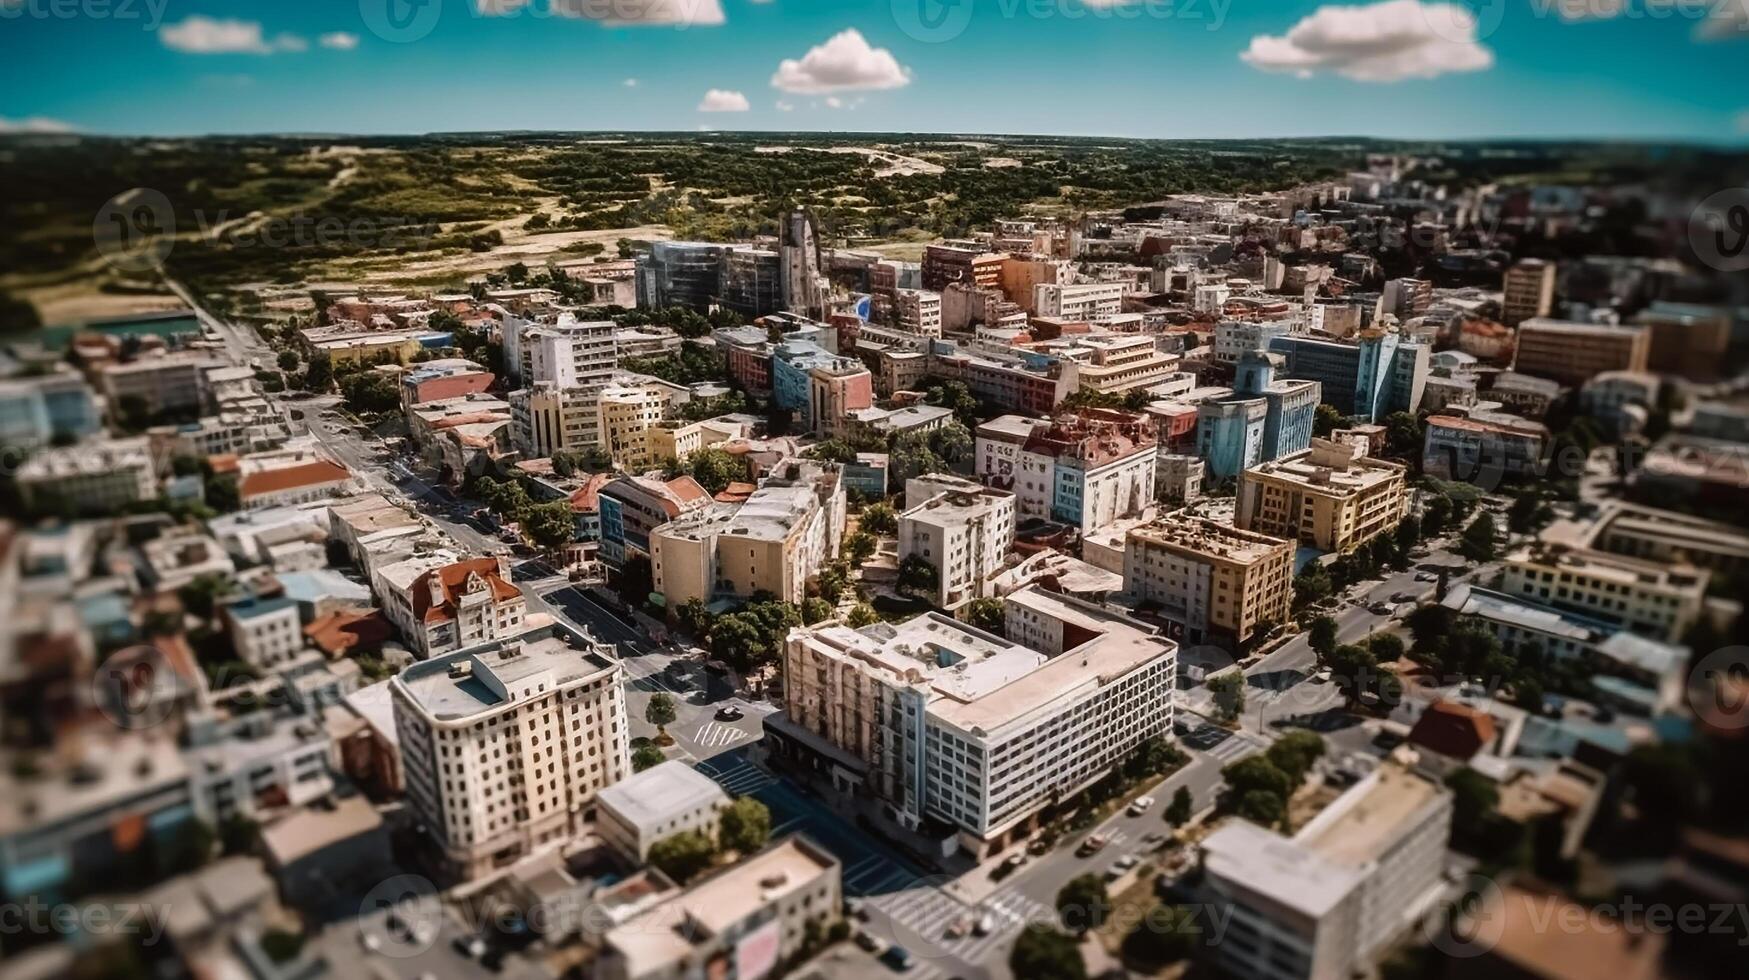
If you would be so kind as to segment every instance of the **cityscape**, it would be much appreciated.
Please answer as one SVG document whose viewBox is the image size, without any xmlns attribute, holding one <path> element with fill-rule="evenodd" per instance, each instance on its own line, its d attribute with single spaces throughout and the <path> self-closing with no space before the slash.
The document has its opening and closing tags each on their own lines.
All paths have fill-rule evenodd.
<svg viewBox="0 0 1749 980">
<path fill-rule="evenodd" d="M 10 88 L 0 111 L 0 675 L 0 980 L 1203 980 L 1739 978 L 1749 950 L 1749 109 L 1737 91 L 1674 92 L 1667 78 L 1740 68 L 1749 19 L 1740 3 L 1653 3 L 844 0 L 313 0 L 305 4 L 0 0 Z"/>
</svg>

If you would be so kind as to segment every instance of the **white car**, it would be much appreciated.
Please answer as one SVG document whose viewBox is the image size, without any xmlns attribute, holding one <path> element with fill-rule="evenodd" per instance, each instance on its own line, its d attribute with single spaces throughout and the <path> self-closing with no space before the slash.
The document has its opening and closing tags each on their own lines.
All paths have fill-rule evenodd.
<svg viewBox="0 0 1749 980">
<path fill-rule="evenodd" d="M 1153 797 L 1144 795 L 1135 799 L 1128 807 L 1127 812 L 1132 816 L 1139 816 L 1147 812 L 1153 805 L 1155 801 Z"/>
</svg>

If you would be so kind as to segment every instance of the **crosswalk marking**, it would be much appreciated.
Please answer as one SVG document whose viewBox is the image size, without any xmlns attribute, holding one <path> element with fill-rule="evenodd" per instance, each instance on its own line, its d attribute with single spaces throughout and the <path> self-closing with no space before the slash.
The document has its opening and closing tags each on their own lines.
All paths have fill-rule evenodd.
<svg viewBox="0 0 1749 980">
<path fill-rule="evenodd" d="M 749 737 L 743 730 L 716 722 L 706 722 L 699 727 L 693 741 L 701 747 L 710 748 L 726 747 Z"/>
<path fill-rule="evenodd" d="M 774 778 L 750 763 L 743 762 L 727 770 L 719 770 L 706 764 L 698 767 L 727 791 L 736 795 L 747 795 L 761 790 L 775 782 Z"/>
</svg>

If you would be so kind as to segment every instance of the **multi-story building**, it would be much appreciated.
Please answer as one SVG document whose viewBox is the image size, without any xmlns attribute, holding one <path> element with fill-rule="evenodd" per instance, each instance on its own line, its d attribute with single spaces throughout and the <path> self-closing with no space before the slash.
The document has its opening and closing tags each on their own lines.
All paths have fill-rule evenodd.
<svg viewBox="0 0 1749 980">
<path fill-rule="evenodd" d="M 1138 601 L 1150 604 L 1170 625 L 1166 635 L 1194 644 L 1214 643 L 1236 650 L 1256 639 L 1262 631 L 1290 620 L 1294 547 L 1293 542 L 1231 527 L 1214 521 L 1176 513 L 1130 529 L 1124 540 L 1124 578 L 1126 591 Z"/>
<path fill-rule="evenodd" d="M 501 556 L 472 559 L 440 565 L 418 574 L 393 598 L 384 596 L 384 609 L 411 649 L 427 657 L 514 635 L 523 630 L 527 604 L 520 590 L 512 583 L 508 559 Z"/>
<path fill-rule="evenodd" d="M 1034 287 L 1033 315 L 1060 318 L 1068 320 L 1092 321 L 1121 312 L 1124 286 L 1118 283 L 1080 283 L 1074 284 L 1040 283 Z"/>
<path fill-rule="evenodd" d="M 750 248 L 731 248 L 721 256 L 722 270 L 720 280 L 720 298 L 723 305 L 750 319 L 764 316 L 784 309 L 783 282 L 783 262 L 778 253 L 769 250 Z"/>
<path fill-rule="evenodd" d="M 1003 257 L 977 248 L 943 244 L 926 245 L 921 265 L 921 284 L 923 289 L 939 292 L 950 283 L 959 283 L 981 287 L 1000 288 Z"/>
<path fill-rule="evenodd" d="M 210 355 L 193 352 L 182 352 L 143 356 L 133 361 L 106 365 L 100 372 L 101 383 L 112 413 L 125 411 L 128 405 L 136 404 L 149 415 L 174 414 L 197 415 L 209 397 L 204 373 L 210 369 L 227 366 Z"/>
<path fill-rule="evenodd" d="M 1295 334 L 1272 339 L 1269 350 L 1287 357 L 1283 373 L 1286 377 L 1320 382 L 1322 400 L 1346 415 L 1362 417 L 1363 421 L 1377 422 L 1394 411 L 1415 412 L 1419 407 L 1428 373 L 1430 352 L 1427 344 L 1406 340 L 1398 332 L 1376 329 L 1363 330 L 1354 340 L 1324 340 Z"/>
<path fill-rule="evenodd" d="M 917 376 L 932 375 L 963 382 L 970 393 L 981 401 L 1000 408 L 1042 415 L 1050 412 L 1059 399 L 1057 378 L 1042 363 L 1025 359 L 1000 357 L 992 354 L 957 350 L 952 352 L 934 351 L 926 356 L 925 370 Z"/>
<path fill-rule="evenodd" d="M 1538 259 L 1523 259 L 1508 269 L 1503 277 L 1503 323 L 1509 327 L 1515 327 L 1526 320 L 1548 316 L 1552 309 L 1558 269 L 1556 263 Z"/>
<path fill-rule="evenodd" d="M 747 597 L 767 592 L 782 600 L 799 603 L 805 597 L 805 584 L 838 554 L 845 523 L 845 492 L 836 469 L 788 460 L 741 503 L 715 504 L 652 529 L 647 538 L 654 585 L 671 608 L 695 597 L 709 602 L 713 596 Z"/>
<path fill-rule="evenodd" d="M 1220 480 L 1230 480 L 1249 467 L 1309 448 L 1321 391 L 1318 381 L 1276 379 L 1285 361 L 1282 355 L 1248 351 L 1239 358 L 1235 387 L 1231 396 L 1208 400 L 1198 406 L 1197 450 L 1207 463 L 1211 477 Z"/>
<path fill-rule="evenodd" d="M 1111 410 L 1089 409 L 1061 415 L 1051 421 L 1035 421 L 1017 451 L 1007 452 L 1023 422 L 1007 417 L 982 425 L 975 441 L 980 477 L 989 485 L 1015 493 L 1019 517 L 1044 517 L 1069 524 L 1086 534 L 1126 517 L 1139 515 L 1153 502 L 1157 449 L 1152 425 L 1140 414 Z"/>
<path fill-rule="evenodd" d="M 696 451 L 748 435 L 749 425 L 731 418 L 722 417 L 692 422 L 668 420 L 659 423 L 647 431 L 648 447 L 652 466 L 678 462 Z"/>
<path fill-rule="evenodd" d="M 1445 892 L 1443 875 L 1452 814 L 1452 796 L 1435 779 L 1389 761 L 1335 799 L 1290 839 L 1242 819 L 1229 820 L 1201 843 L 1202 898 L 1218 911 L 1230 911 L 1224 936 L 1207 950 L 1223 973 L 1267 980 L 1325 980 L 1350 976 L 1436 907 Z"/>
<path fill-rule="evenodd" d="M 355 477 L 346 467 L 312 450 L 285 448 L 242 457 L 238 462 L 238 495 L 240 504 L 246 511 L 313 502 L 334 496 L 355 486 Z"/>
<path fill-rule="evenodd" d="M 14 477 L 26 507 L 40 513 L 107 514 L 135 503 L 156 499 L 159 495 L 155 465 L 146 436 L 44 449 L 27 456 Z"/>
<path fill-rule="evenodd" d="M 1066 285 L 1073 279 L 1074 267 L 1070 262 L 1047 257 L 1010 255 L 1003 258 L 1001 269 L 1001 288 L 1010 301 L 1018 305 L 1029 315 L 1039 312 L 1035 306 L 1036 287 L 1040 285 Z"/>
<path fill-rule="evenodd" d="M 223 720 L 205 711 L 190 718 L 185 755 L 189 765 L 192 804 L 198 817 L 212 827 L 235 818 L 258 819 L 271 810 L 306 805 L 329 794 L 335 788 L 329 763 L 335 749 L 324 727 L 305 714 L 260 710 Z"/>
<path fill-rule="evenodd" d="M 1286 336 L 1291 332 L 1292 323 L 1284 321 L 1266 321 L 1256 322 L 1241 320 L 1225 319 L 1218 324 L 1215 331 L 1214 358 L 1217 363 L 1236 365 L 1243 355 L 1250 352 L 1268 352 L 1274 338 Z"/>
<path fill-rule="evenodd" d="M 1462 481 L 1492 489 L 1503 476 L 1519 476 L 1535 474 L 1540 470 L 1549 439 L 1547 426 L 1504 415 L 1490 413 L 1481 417 L 1433 416 L 1427 418 L 1422 456 L 1424 471 L 1445 479 Z"/>
<path fill-rule="evenodd" d="M 1689 565 L 1668 565 L 1658 561 L 1575 547 L 1553 540 L 1510 553 L 1503 563 L 1500 591 L 1588 616 L 1663 643 L 1678 644 L 1705 612 L 1707 591 L 1712 572 Z"/>
<path fill-rule="evenodd" d="M 1643 371 L 1647 369 L 1650 344 L 1650 328 L 1645 326 L 1594 324 L 1533 317 L 1519 324 L 1514 371 L 1554 380 L 1570 387 L 1579 387 L 1599 372 L 1620 370 Z"/>
<path fill-rule="evenodd" d="M 810 341 L 786 340 L 773 347 L 771 359 L 771 385 L 773 406 L 793 412 L 798 420 L 809 421 L 815 417 L 812 399 L 814 388 L 812 373 L 816 368 L 824 369 L 827 377 L 840 376 L 846 379 L 844 387 L 861 386 L 862 382 L 850 380 L 868 375 L 866 369 L 858 360 L 839 356 Z M 872 378 L 867 383 L 872 403 Z M 839 393 L 849 396 L 848 390 Z"/>
<path fill-rule="evenodd" d="M 712 497 L 688 475 L 667 482 L 646 477 L 622 477 L 603 486 L 598 493 L 601 539 L 600 558 L 610 571 L 619 572 L 628 560 L 636 556 L 651 557 L 650 532 L 656 527 L 709 505 Z"/>
<path fill-rule="evenodd" d="M 1733 316 L 1727 308 L 1685 304 L 1658 303 L 1636 315 L 1632 322 L 1648 328 L 1647 368 L 1654 372 L 1677 375 L 1692 381 L 1708 381 L 1718 378 L 1729 362 L 1727 355 L 1732 343 Z"/>
<path fill-rule="evenodd" d="M 600 412 L 599 396 L 602 388 L 561 388 L 552 382 L 538 382 L 509 394 L 508 400 L 513 426 L 513 439 L 518 447 L 531 458 L 546 458 L 560 451 L 579 451 L 601 447 Z"/>
<path fill-rule="evenodd" d="M 1406 514 L 1409 501 L 1403 464 L 1370 458 L 1353 444 L 1314 439 L 1308 450 L 1245 470 L 1239 480 L 1236 508 L 1236 527 L 1294 541 L 1325 551 L 1346 552 L 1393 528 Z"/>
<path fill-rule="evenodd" d="M 638 305 L 646 310 L 678 306 L 704 313 L 720 295 L 723 267 L 722 257 L 732 246 L 701 242 L 668 241 L 653 243 L 649 252 L 638 257 L 635 276 Z"/>
<path fill-rule="evenodd" d="M 450 358 L 419 363 L 410 368 L 399 378 L 403 412 L 418 404 L 486 393 L 496 377 L 481 365 L 462 358 Z"/>
<path fill-rule="evenodd" d="M 802 419 L 807 431 L 818 433 L 831 433 L 839 430 L 850 413 L 873 407 L 873 382 L 871 373 L 860 362 L 847 358 L 839 358 L 829 363 L 817 364 L 808 369 L 809 395 L 806 412 Z"/>
<path fill-rule="evenodd" d="M 1200 456 L 1174 454 L 1162 451 L 1159 458 L 1156 486 L 1158 497 L 1163 502 L 1182 506 L 1196 500 L 1201 494 L 1205 465 Z"/>
<path fill-rule="evenodd" d="M 59 369 L 41 376 L 0 379 L 0 445 L 23 448 L 34 448 L 59 442 L 81 439 L 100 430 L 102 422 L 92 390 L 79 375 L 63 365 Z"/>
<path fill-rule="evenodd" d="M 655 465 L 655 457 L 649 436 L 650 431 L 661 422 L 667 413 L 671 394 L 661 386 L 653 384 L 616 384 L 602 388 L 597 397 L 602 449 L 608 453 L 617 468 L 629 472 L 640 472 Z"/>
<path fill-rule="evenodd" d="M 519 337 L 517 361 L 511 362 L 506 350 L 506 361 L 515 365 L 519 382 L 524 385 L 547 381 L 561 388 L 587 388 L 606 384 L 611 380 L 617 365 L 616 326 L 613 321 L 580 321 L 567 312 L 550 323 L 539 323 L 515 330 Z"/>
<path fill-rule="evenodd" d="M 1432 304 L 1433 284 L 1430 280 L 1404 277 L 1386 281 L 1380 299 L 1380 312 L 1394 316 L 1401 322 L 1424 315 Z"/>
<path fill-rule="evenodd" d="M 1090 352 L 1086 359 L 1070 358 L 1063 361 L 1057 390 L 1058 400 L 1076 391 L 1102 395 L 1120 395 L 1135 389 L 1146 389 L 1166 380 L 1177 371 L 1179 356 L 1158 350 L 1153 335 L 1140 335 L 1081 338 L 1076 345 Z"/>
<path fill-rule="evenodd" d="M 1597 374 L 1585 383 L 1580 393 L 1580 409 L 1587 415 L 1597 420 L 1607 431 L 1622 435 L 1635 431 L 1646 421 L 1651 411 L 1659 405 L 1661 399 L 1662 381 L 1659 375 L 1649 372 L 1610 371 Z"/>
<path fill-rule="evenodd" d="M 883 818 L 919 831 L 937 822 L 951 828 L 960 848 L 981 859 L 1035 830 L 1040 812 L 1102 778 L 1145 740 L 1170 735 L 1177 646 L 1144 625 L 1095 605 L 1043 591 L 1035 585 L 1005 597 L 1006 641 L 933 611 L 901 623 L 853 629 L 838 625 L 791 631 L 784 653 L 784 712 L 766 721 L 774 758 L 828 780 L 835 790 L 880 801 Z"/>
<path fill-rule="evenodd" d="M 897 291 L 894 300 L 894 325 L 903 332 L 933 338 L 940 338 L 942 330 L 942 300 L 940 292 L 929 290 L 902 289 Z"/>
<path fill-rule="evenodd" d="M 297 602 L 291 598 L 251 596 L 224 606 L 227 629 L 233 647 L 241 660 L 260 670 L 271 670 L 291 661 L 304 647 L 303 623 Z"/>
<path fill-rule="evenodd" d="M 389 681 L 409 808 L 438 847 L 447 873 L 465 880 L 501 868 L 531 853 L 564 843 L 582 831 L 598 792 L 630 774 L 628 729 L 618 661 L 582 636 L 556 624 L 511 640 L 489 642 L 412 664 Z"/>
<path fill-rule="evenodd" d="M 1735 575 L 1749 570 L 1749 534 L 1735 525 L 1641 505 L 1617 501 L 1605 504 L 1603 512 L 1573 539 L 1578 546 L 1668 564 L 1686 564 L 1720 573 Z"/>
<path fill-rule="evenodd" d="M 824 936 L 840 917 L 842 904 L 841 866 L 831 853 L 794 834 L 739 863 L 690 886 L 684 892 L 659 902 L 606 932 L 592 974 L 600 980 L 676 980 L 699 972 L 724 970 L 744 980 L 780 974 L 781 966 L 810 950 L 815 937 Z"/>
<path fill-rule="evenodd" d="M 907 481 L 905 500 L 908 508 L 897 518 L 900 562 L 914 555 L 930 563 L 938 572 L 938 588 L 933 600 L 937 607 L 952 610 L 969 601 L 988 594 L 988 577 L 1002 565 L 1015 538 L 1015 494 L 946 474 L 933 474 Z"/>
</svg>

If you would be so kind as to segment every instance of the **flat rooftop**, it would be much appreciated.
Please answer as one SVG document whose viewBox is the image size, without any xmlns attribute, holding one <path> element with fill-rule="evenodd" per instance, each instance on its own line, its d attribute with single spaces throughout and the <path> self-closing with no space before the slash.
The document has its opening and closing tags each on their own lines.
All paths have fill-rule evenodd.
<svg viewBox="0 0 1749 980">
<path fill-rule="evenodd" d="M 1416 825 L 1414 817 L 1439 798 L 1443 790 L 1430 779 L 1395 764 L 1385 764 L 1346 792 L 1298 832 L 1293 841 L 1335 864 L 1356 867 L 1374 859 L 1387 844 Z"/>
<path fill-rule="evenodd" d="M 794 834 L 753 857 L 720 872 L 607 933 L 606 944 L 625 958 L 627 974 L 635 977 L 655 972 L 690 955 L 695 947 L 682 930 L 698 929 L 707 937 L 719 937 L 756 912 L 809 885 L 836 868 L 838 862 Z"/>
<path fill-rule="evenodd" d="M 515 703 L 528 684 L 546 684 L 549 689 L 585 677 L 618 669 L 615 661 L 588 648 L 586 639 L 556 625 L 509 640 L 492 642 L 410 665 L 393 680 L 410 699 L 434 719 L 442 721 L 462 719 Z"/>
<path fill-rule="evenodd" d="M 1338 865 L 1278 834 L 1244 820 L 1229 820 L 1203 840 L 1204 866 L 1209 874 L 1235 883 L 1248 890 L 1268 897 L 1313 919 L 1320 918 L 1343 899 L 1364 877 L 1363 870 Z"/>
<path fill-rule="evenodd" d="M 772 541 L 781 541 L 788 537 L 814 507 L 815 497 L 813 489 L 807 486 L 766 486 L 753 492 L 723 530 L 723 534 Z"/>
<path fill-rule="evenodd" d="M 728 796 L 714 780 L 680 760 L 670 760 L 649 769 L 632 775 L 600 791 L 597 795 L 598 804 L 616 813 L 627 823 L 642 830 L 653 830 L 673 816 L 717 803 L 728 803 Z"/>
<path fill-rule="evenodd" d="M 1287 541 L 1221 524 L 1211 520 L 1186 514 L 1172 514 L 1130 529 L 1127 536 L 1158 544 L 1166 547 L 1220 558 L 1237 563 L 1249 565 L 1285 553 L 1291 557 L 1293 545 Z"/>
</svg>

